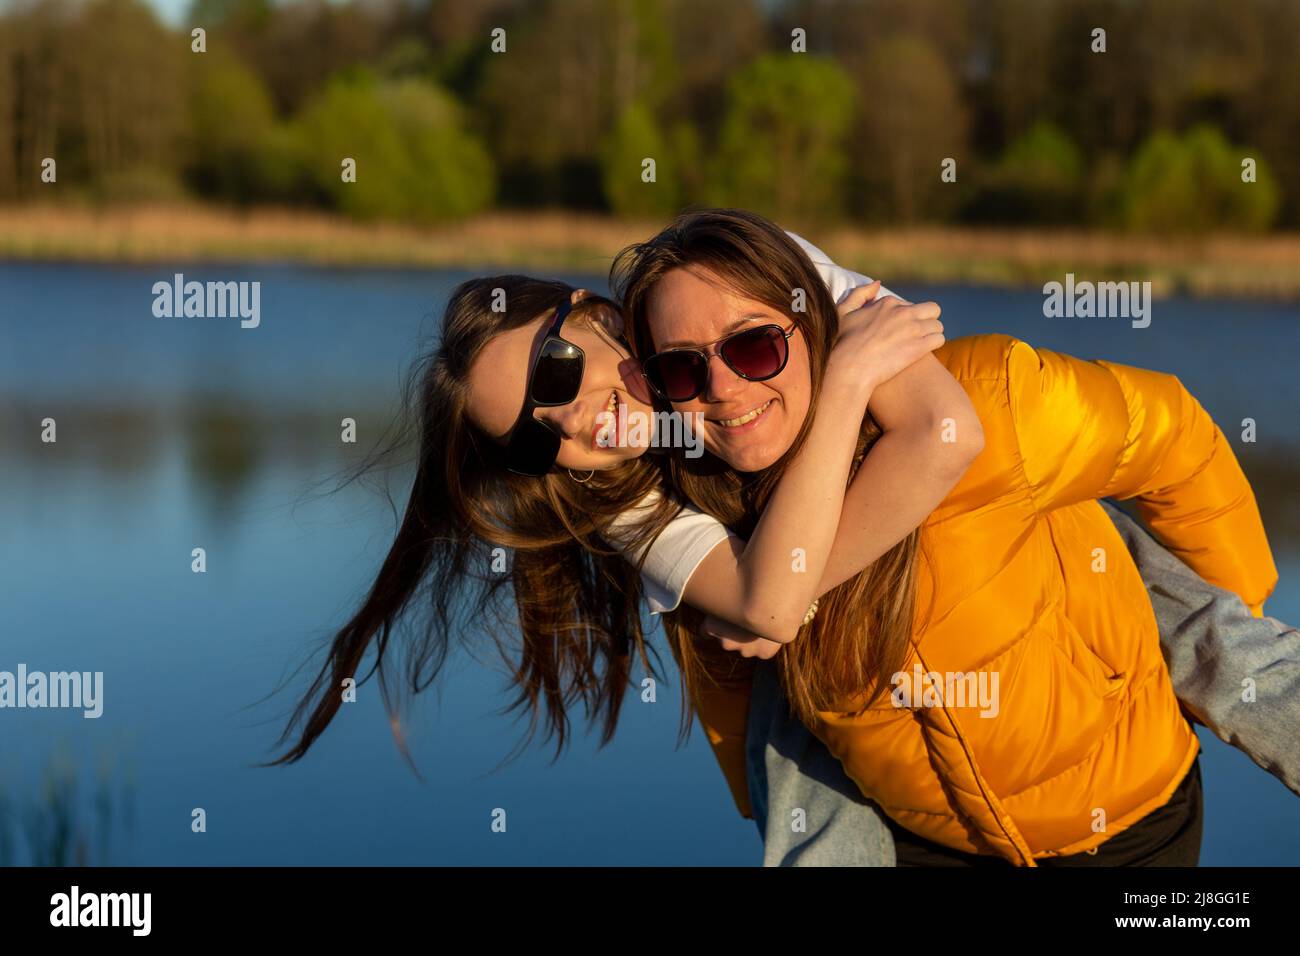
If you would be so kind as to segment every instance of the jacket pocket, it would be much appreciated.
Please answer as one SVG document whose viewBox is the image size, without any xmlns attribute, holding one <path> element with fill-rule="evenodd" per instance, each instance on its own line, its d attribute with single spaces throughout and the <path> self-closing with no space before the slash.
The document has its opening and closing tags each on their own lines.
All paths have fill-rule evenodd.
<svg viewBox="0 0 1300 956">
<path fill-rule="evenodd" d="M 1060 613 L 1052 617 L 1057 629 L 1053 637 L 1059 650 L 1099 697 L 1111 698 L 1121 693 L 1128 682 L 1127 672 L 1115 668 L 1097 654 L 1088 644 L 1070 619 Z"/>
</svg>

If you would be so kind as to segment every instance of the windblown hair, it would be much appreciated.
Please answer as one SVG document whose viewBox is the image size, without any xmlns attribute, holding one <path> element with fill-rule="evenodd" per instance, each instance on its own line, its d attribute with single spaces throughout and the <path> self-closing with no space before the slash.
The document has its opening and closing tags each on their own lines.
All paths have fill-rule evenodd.
<svg viewBox="0 0 1300 956">
<path fill-rule="evenodd" d="M 812 407 L 793 445 L 780 460 L 760 473 L 738 474 L 709 453 L 695 460 L 672 455 L 667 463 L 669 482 L 681 495 L 743 536 L 749 535 L 786 468 L 807 439 L 831 348 L 838 335 L 838 311 L 830 294 L 806 253 L 777 225 L 749 212 L 723 209 L 684 213 L 652 239 L 623 249 L 614 261 L 610 279 L 631 325 L 633 349 L 640 358 L 655 352 L 647 316 L 654 286 L 672 270 L 690 265 L 708 269 L 728 290 L 763 303 L 793 321 L 807 341 L 812 382 Z M 867 707 L 891 687 L 891 677 L 905 666 L 914 625 L 916 581 L 921 537 L 919 528 L 856 576 L 822 597 L 815 619 L 776 657 L 783 686 L 795 715 L 811 725 L 818 710 L 850 711 Z M 728 659 L 713 652 L 716 639 L 698 637 L 699 618 L 688 610 L 672 614 L 664 624 L 693 698 Z M 862 423 L 853 472 L 882 432 L 869 414 Z M 805 290 L 806 312 L 792 310 L 795 289 Z M 750 666 L 752 661 L 731 657 L 733 667 Z"/>
<path fill-rule="evenodd" d="M 406 684 L 417 694 L 435 679 L 447 659 L 451 636 L 490 633 L 518 691 L 507 712 L 526 706 L 531 716 L 525 746 L 542 718 L 560 756 L 569 733 L 568 709 L 581 700 L 590 723 L 603 722 L 601 746 L 613 738 L 635 651 L 653 675 L 640 623 L 640 570 L 600 537 L 612 520 L 661 484 L 659 470 L 650 461 L 631 460 L 579 484 L 558 466 L 542 477 L 523 477 L 505 470 L 505 450 L 475 425 L 469 414 L 469 371 L 490 338 L 551 312 L 574 291 L 565 283 L 508 275 L 469 280 L 454 290 L 446 307 L 437 348 L 416 362 L 407 381 L 407 421 L 400 441 L 419 443 L 414 479 L 396 537 L 362 605 L 333 638 L 317 677 L 294 711 L 279 743 L 297 739 L 272 765 L 300 760 L 340 710 L 344 679 L 366 680 L 376 672 L 402 754 L 411 759 L 400 733 L 386 665 L 391 659 L 390 640 L 407 613 L 425 612 L 406 649 Z M 660 530 L 677 510 L 670 497 L 661 495 L 639 525 L 622 532 L 635 548 Z M 618 309 L 609 299 L 592 295 L 576 304 L 568 322 L 591 321 L 597 309 Z M 511 555 L 508 574 L 491 571 L 498 547 Z M 363 678 L 356 676 L 372 647 L 375 660 Z M 494 311 L 504 291 L 506 312 Z M 684 710 L 682 736 L 690 729 Z M 518 649 L 506 637 L 519 637 Z"/>
</svg>

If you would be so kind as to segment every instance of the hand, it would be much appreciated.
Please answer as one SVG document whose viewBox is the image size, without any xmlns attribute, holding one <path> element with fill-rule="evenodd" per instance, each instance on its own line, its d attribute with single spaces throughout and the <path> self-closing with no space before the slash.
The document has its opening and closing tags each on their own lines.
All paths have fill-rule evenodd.
<svg viewBox="0 0 1300 956">
<path fill-rule="evenodd" d="M 944 343 L 943 326 L 939 319 L 941 308 L 935 302 L 909 303 L 896 297 L 878 298 L 879 280 L 855 288 L 839 306 L 840 332 L 830 356 L 828 373 L 874 389 Z"/>
<path fill-rule="evenodd" d="M 770 659 L 780 651 L 782 644 L 756 635 L 725 620 L 709 615 L 704 619 L 703 628 L 705 633 L 718 639 L 720 644 L 724 650 L 735 652 L 746 658 Z"/>
</svg>

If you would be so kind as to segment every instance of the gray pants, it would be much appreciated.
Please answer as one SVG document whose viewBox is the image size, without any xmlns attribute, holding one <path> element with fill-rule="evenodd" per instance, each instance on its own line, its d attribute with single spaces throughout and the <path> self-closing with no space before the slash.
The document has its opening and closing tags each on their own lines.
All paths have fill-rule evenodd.
<svg viewBox="0 0 1300 956">
<path fill-rule="evenodd" d="M 1187 715 L 1239 749 L 1300 795 L 1300 631 L 1269 617 L 1255 618 L 1238 596 L 1209 584 L 1180 562 L 1117 506 L 1102 502 L 1132 554 L 1150 595 L 1174 689 Z M 763 866 L 893 866 L 896 862 L 893 838 L 877 805 L 864 797 L 829 751 L 801 722 L 791 716 L 772 661 L 759 661 L 755 670 L 747 731 L 747 776 L 754 818 L 764 843 Z M 1247 678 L 1254 680 L 1254 696 L 1242 693 Z"/>
</svg>

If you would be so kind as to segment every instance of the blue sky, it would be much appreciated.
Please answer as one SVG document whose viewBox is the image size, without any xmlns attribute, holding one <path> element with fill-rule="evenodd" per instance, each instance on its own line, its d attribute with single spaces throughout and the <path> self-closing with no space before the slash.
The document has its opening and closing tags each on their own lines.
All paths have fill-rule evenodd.
<svg viewBox="0 0 1300 956">
<path fill-rule="evenodd" d="M 147 4 L 155 9 L 163 20 L 171 25 L 179 25 L 183 16 L 190 6 L 191 0 L 144 0 Z"/>
</svg>

